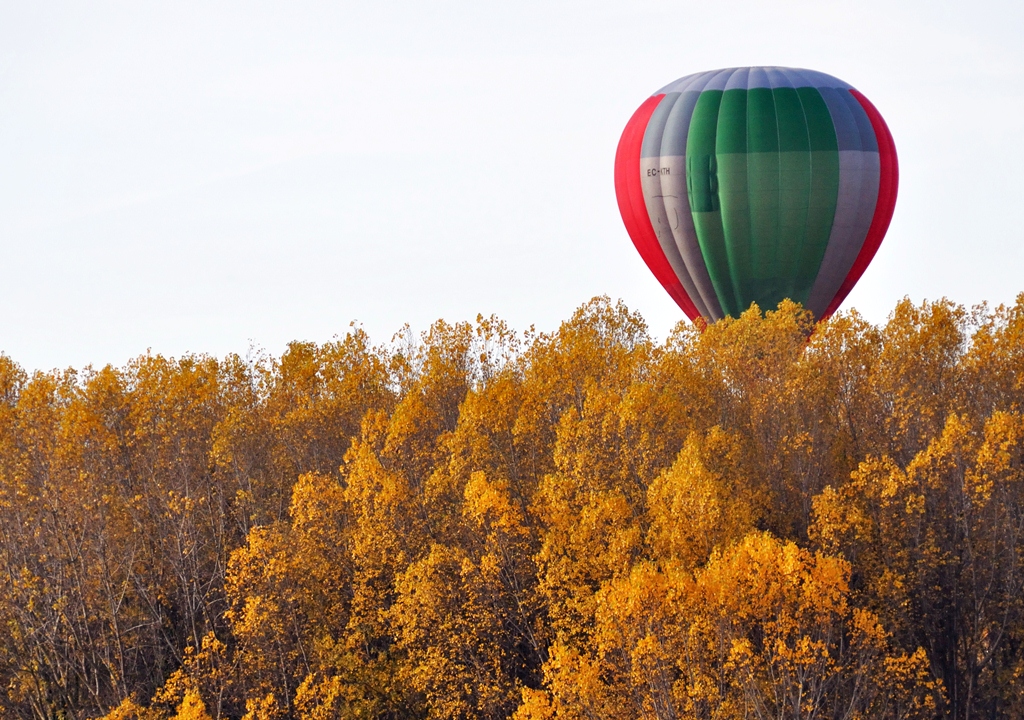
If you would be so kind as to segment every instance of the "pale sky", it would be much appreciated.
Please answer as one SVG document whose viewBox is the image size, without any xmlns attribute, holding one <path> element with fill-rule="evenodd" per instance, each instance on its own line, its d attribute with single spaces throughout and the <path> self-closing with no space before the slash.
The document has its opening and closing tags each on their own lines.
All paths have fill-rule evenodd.
<svg viewBox="0 0 1024 720">
<path fill-rule="evenodd" d="M 900 160 L 900 190 L 893 223 L 880 251 L 845 305 L 880 323 L 900 298 L 1009 303 L 1024 289 L 1024 3 L 1007 1 L 709 2 L 309 2 L 0 2 L 0 350 L 30 369 L 124 363 L 140 353 L 245 353 L 251 344 L 278 355 L 290 339 L 328 341 L 356 320 L 380 343 L 406 323 L 421 331 L 437 318 L 459 321 L 494 312 L 517 328 L 552 329 L 590 296 L 606 294 L 641 312 L 659 339 L 683 316 L 637 255 L 618 216 L 611 174 L 616 142 L 631 113 L 652 92 L 682 75 L 731 65 L 779 65 L 817 69 L 848 81 L 871 99 L 889 123 Z"/>
</svg>

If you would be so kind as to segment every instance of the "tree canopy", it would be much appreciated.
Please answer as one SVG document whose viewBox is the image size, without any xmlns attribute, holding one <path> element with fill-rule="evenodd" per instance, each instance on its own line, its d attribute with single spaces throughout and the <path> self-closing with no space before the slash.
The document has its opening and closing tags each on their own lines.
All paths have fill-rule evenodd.
<svg viewBox="0 0 1024 720">
<path fill-rule="evenodd" d="M 390 344 L 375 345 L 359 327 L 330 344 L 292 343 L 281 357 L 142 356 L 122 367 L 29 373 L 0 355 L 0 715 L 20 718 L 193 719 L 464 718 L 874 718 L 1024 716 L 1024 297 L 1011 307 L 966 309 L 950 302 L 900 303 L 881 327 L 845 311 L 816 326 L 808 312 L 789 302 L 701 328 L 680 324 L 665 342 L 652 341 L 643 319 L 620 303 L 595 297 L 552 333 L 516 332 L 494 317 L 399 334 Z"/>
</svg>

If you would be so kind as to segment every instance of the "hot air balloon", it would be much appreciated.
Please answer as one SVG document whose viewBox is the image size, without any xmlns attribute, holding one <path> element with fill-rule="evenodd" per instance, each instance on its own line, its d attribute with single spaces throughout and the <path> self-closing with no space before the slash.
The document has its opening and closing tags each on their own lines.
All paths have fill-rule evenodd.
<svg viewBox="0 0 1024 720">
<path fill-rule="evenodd" d="M 753 303 L 769 310 L 786 298 L 799 302 L 821 320 L 835 311 L 864 272 L 883 239 L 894 210 L 898 181 L 897 158 L 892 138 L 882 116 L 865 96 L 838 78 L 816 71 L 775 67 L 741 67 L 697 73 L 672 82 L 648 98 L 631 117 L 620 139 L 615 159 L 615 187 L 620 211 L 629 235 L 651 271 L 689 318 L 715 321 L 728 315 L 736 318 Z"/>
</svg>

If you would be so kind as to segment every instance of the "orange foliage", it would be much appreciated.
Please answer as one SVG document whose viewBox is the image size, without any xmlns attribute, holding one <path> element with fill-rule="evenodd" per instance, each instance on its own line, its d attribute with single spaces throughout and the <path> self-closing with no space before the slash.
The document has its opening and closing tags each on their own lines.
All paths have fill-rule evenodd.
<svg viewBox="0 0 1024 720">
<path fill-rule="evenodd" d="M 1019 717 L 1024 708 L 1024 298 L 1011 307 L 965 309 L 948 302 L 898 305 L 885 326 L 876 327 L 849 311 L 816 326 L 807 312 L 787 301 L 764 315 L 757 308 L 699 331 L 681 324 L 663 344 L 651 339 L 640 316 L 601 297 L 583 306 L 555 332 L 516 334 L 497 318 L 434 326 L 417 339 L 406 328 L 390 346 L 374 347 L 359 328 L 332 344 L 292 343 L 281 358 L 140 357 L 124 367 L 28 374 L 0 355 L 0 716 L 121 720 L 327 718 L 844 718 Z"/>
</svg>

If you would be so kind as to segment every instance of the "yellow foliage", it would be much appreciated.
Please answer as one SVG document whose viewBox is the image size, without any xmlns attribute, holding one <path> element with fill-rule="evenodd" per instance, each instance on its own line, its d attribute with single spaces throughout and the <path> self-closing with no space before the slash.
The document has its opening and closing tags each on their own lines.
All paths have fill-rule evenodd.
<svg viewBox="0 0 1024 720">
<path fill-rule="evenodd" d="M 245 705 L 246 713 L 242 716 L 243 720 L 275 720 L 283 715 L 282 711 L 273 693 L 269 693 L 261 697 L 259 696 L 247 698 Z"/>
<path fill-rule="evenodd" d="M 387 345 L 375 346 L 358 326 L 333 343 L 292 342 L 282 356 L 141 356 L 123 367 L 28 373 L 0 354 L 0 717 L 173 718 L 519 718 L 808 718 L 1018 717 L 1024 707 L 1024 294 L 1010 307 L 965 309 L 945 300 L 917 305 L 903 300 L 880 327 L 849 311 L 818 324 L 794 302 L 701 328 L 681 323 L 663 343 L 651 338 L 642 317 L 607 298 L 594 298 L 551 333 L 515 333 L 494 316 L 456 324 L 439 321 L 418 337 L 406 328 Z"/>
<path fill-rule="evenodd" d="M 211 720 L 205 706 L 197 690 L 191 688 L 185 694 L 172 720 Z"/>
<path fill-rule="evenodd" d="M 97 720 L 166 720 L 167 715 L 156 710 L 139 705 L 133 697 L 129 697 L 124 699 L 121 703 Z"/>
<path fill-rule="evenodd" d="M 741 460 L 737 455 L 734 442 L 718 427 L 714 427 L 702 441 L 696 434 L 690 436 L 672 467 L 655 480 L 648 489 L 647 498 L 650 520 L 649 540 L 653 556 L 663 562 L 676 561 L 691 569 L 705 564 L 714 548 L 726 546 L 737 540 L 754 527 L 760 503 L 744 475 Z M 717 466 L 714 471 L 708 467 L 709 463 Z"/>
</svg>

